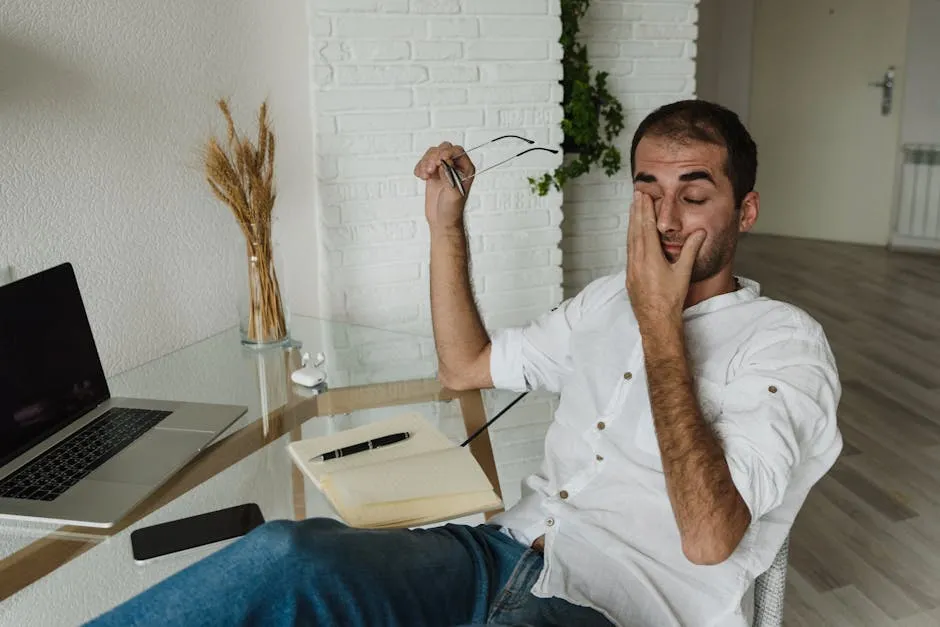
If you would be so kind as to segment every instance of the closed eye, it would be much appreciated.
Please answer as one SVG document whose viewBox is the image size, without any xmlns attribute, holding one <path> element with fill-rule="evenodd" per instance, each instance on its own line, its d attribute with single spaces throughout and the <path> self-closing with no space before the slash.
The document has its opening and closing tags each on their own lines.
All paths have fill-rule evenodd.
<svg viewBox="0 0 940 627">
<path fill-rule="evenodd" d="M 700 199 L 684 198 L 685 202 L 695 205 L 703 205 L 706 201 L 706 199 Z"/>
</svg>

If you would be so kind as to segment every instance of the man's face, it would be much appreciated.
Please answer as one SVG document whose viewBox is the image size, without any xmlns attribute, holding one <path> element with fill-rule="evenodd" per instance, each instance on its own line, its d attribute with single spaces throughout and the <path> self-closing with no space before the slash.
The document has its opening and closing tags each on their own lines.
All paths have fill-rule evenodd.
<svg viewBox="0 0 940 627">
<path fill-rule="evenodd" d="M 713 144 L 693 141 L 680 142 L 666 138 L 646 136 L 640 141 L 636 149 L 634 182 L 636 190 L 649 195 L 653 200 L 663 253 L 671 263 L 676 263 L 686 238 L 698 230 L 705 230 L 706 238 L 699 251 L 693 267 L 691 282 L 698 282 L 712 277 L 732 261 L 739 232 L 743 230 L 739 213 L 736 209 L 731 181 L 724 172 L 726 149 Z"/>
</svg>

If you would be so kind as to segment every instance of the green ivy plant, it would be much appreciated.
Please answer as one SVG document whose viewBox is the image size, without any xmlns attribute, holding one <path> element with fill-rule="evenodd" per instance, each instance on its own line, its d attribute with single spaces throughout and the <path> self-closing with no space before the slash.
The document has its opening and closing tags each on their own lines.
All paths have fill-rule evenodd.
<svg viewBox="0 0 940 627">
<path fill-rule="evenodd" d="M 533 191 L 543 197 L 553 188 L 560 191 L 566 182 L 589 172 L 593 164 L 599 163 L 609 177 L 621 168 L 621 152 L 611 143 L 624 127 L 623 105 L 609 92 L 607 85 L 608 72 L 598 72 L 592 80 L 586 46 L 577 40 L 581 19 L 589 8 L 590 0 L 561 0 L 562 33 L 560 39 L 563 49 L 563 100 L 564 118 L 561 123 L 564 134 L 564 150 L 566 154 L 578 154 L 575 158 L 537 179 L 532 177 L 528 179 Z"/>
</svg>

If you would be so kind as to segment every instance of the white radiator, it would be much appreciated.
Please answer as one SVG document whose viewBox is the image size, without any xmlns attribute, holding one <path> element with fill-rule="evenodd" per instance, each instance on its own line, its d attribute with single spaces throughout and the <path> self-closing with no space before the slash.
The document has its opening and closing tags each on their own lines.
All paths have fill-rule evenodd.
<svg viewBox="0 0 940 627">
<path fill-rule="evenodd" d="M 892 247 L 918 249 L 940 249 L 940 145 L 916 145 L 912 144 L 903 146 L 900 170 L 899 192 L 895 226 L 891 241 Z"/>
</svg>

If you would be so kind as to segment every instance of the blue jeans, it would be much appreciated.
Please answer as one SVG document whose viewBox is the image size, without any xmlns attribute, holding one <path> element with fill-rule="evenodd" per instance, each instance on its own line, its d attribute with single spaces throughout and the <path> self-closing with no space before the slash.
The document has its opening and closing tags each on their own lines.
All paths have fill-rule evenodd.
<svg viewBox="0 0 940 627">
<path fill-rule="evenodd" d="M 263 525 L 241 539 L 172 576 L 88 624 L 95 627 L 155 625 L 187 627 L 253 625 L 275 626 L 300 625 L 355 627 L 447 627 L 467 624 L 606 627 L 611 625 L 599 612 L 555 598 L 541 599 L 529 593 L 542 568 L 542 555 L 509 537 L 493 525 L 470 526 L 450 524 L 430 529 L 408 530 L 367 530 L 351 528 L 331 519 L 316 518 L 298 522 L 276 521 Z"/>
</svg>

